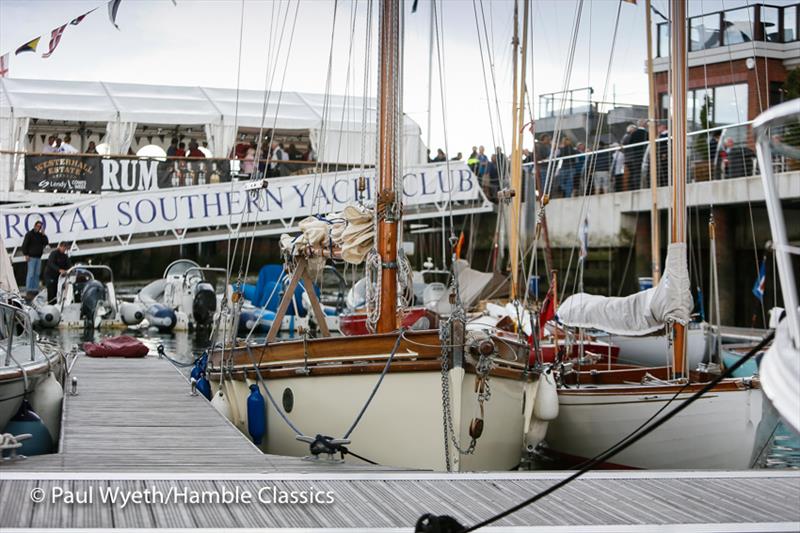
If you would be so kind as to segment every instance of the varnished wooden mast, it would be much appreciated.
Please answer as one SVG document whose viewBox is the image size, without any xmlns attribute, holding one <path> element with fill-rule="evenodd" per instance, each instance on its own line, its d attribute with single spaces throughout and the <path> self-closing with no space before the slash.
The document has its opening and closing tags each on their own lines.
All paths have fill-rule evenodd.
<svg viewBox="0 0 800 533">
<path fill-rule="evenodd" d="M 669 129 L 672 140 L 671 166 L 672 172 L 672 216 L 671 243 L 686 243 L 686 201 L 685 197 L 687 172 L 686 148 L 687 138 L 686 103 L 688 71 L 687 64 L 686 0 L 670 0 L 671 37 L 670 42 L 670 100 L 671 104 Z M 674 371 L 678 375 L 685 374 L 686 331 L 683 325 L 676 323 L 674 327 L 673 350 Z"/>
<path fill-rule="evenodd" d="M 646 11 L 647 67 L 649 90 L 648 126 L 649 142 L 649 168 L 651 195 L 651 270 L 654 285 L 658 283 L 660 278 L 660 230 L 657 191 L 658 160 L 657 156 L 656 139 L 657 134 L 656 121 L 657 98 L 654 79 L 653 64 L 651 6 L 651 0 L 646 0 L 645 7 Z"/>
<path fill-rule="evenodd" d="M 529 8 L 529 0 L 524 0 L 521 63 L 518 76 L 516 54 L 520 44 L 517 35 L 517 27 L 518 9 L 515 1 L 514 19 L 514 79 L 515 85 L 514 92 L 513 143 L 511 158 L 511 188 L 515 193 L 511 202 L 511 213 L 509 227 L 509 240 L 511 272 L 511 299 L 516 299 L 519 286 L 519 237 L 521 217 L 522 183 L 522 152 L 523 138 L 522 125 L 524 121 L 524 109 L 526 78 L 526 63 Z"/>
<path fill-rule="evenodd" d="M 398 226 L 401 222 L 401 199 L 395 188 L 399 171 L 401 153 L 398 146 L 398 134 L 402 120 L 400 105 L 400 82 L 402 75 L 400 57 L 400 0 L 380 0 L 378 116 L 377 176 L 378 183 L 377 214 L 377 249 L 381 259 L 380 314 L 376 329 L 379 334 L 397 330 L 397 268 Z"/>
</svg>

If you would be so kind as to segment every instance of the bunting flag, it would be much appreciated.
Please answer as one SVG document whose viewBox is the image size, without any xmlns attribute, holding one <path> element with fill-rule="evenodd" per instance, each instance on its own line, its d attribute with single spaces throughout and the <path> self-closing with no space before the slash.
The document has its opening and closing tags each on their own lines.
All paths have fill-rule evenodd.
<svg viewBox="0 0 800 533">
<path fill-rule="evenodd" d="M 0 57 L 0 78 L 4 78 L 8 76 L 9 71 L 10 53 L 6 53 Z"/>
<path fill-rule="evenodd" d="M 116 23 L 117 12 L 122 0 L 109 0 L 108 5 L 109 18 L 115 28 L 119 29 L 119 27 Z"/>
<path fill-rule="evenodd" d="M 65 24 L 52 30 L 49 45 L 49 49 L 47 53 L 42 54 L 42 58 L 49 58 L 53 53 L 59 44 L 62 36 L 68 24 Z"/>
<path fill-rule="evenodd" d="M 763 303 L 763 299 L 765 291 L 766 275 L 766 258 L 763 258 L 759 269 L 759 273 L 758 277 L 753 286 L 752 291 L 756 298 Z"/>
<path fill-rule="evenodd" d="M 97 9 L 98 8 L 95 8 L 91 10 L 78 17 L 77 17 L 70 22 L 70 25 L 76 25 L 76 26 L 82 22 L 87 16 Z"/>
<path fill-rule="evenodd" d="M 17 48 L 14 55 L 19 55 L 20 53 L 27 52 L 33 52 L 35 53 L 39 43 L 41 37 L 37 37 Z"/>
</svg>

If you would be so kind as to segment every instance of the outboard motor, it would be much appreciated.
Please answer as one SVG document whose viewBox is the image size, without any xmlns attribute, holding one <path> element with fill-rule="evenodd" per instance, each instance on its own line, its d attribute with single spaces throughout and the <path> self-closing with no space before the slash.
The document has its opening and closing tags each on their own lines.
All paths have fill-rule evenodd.
<svg viewBox="0 0 800 533">
<path fill-rule="evenodd" d="M 76 302 L 80 302 L 82 297 L 83 291 L 89 281 L 95 280 L 92 274 L 89 270 L 81 268 L 74 269 L 74 280 L 72 284 L 73 290 L 73 300 Z"/>
<path fill-rule="evenodd" d="M 100 323 L 108 312 L 106 301 L 107 297 L 107 290 L 104 284 L 97 280 L 91 279 L 84 284 L 80 295 L 81 309 L 81 317 L 95 328 L 99 327 Z"/>
<path fill-rule="evenodd" d="M 174 310 L 163 304 L 155 303 L 148 307 L 145 313 L 145 317 L 151 327 L 156 327 L 160 333 L 167 333 L 173 330 L 177 323 L 177 316 Z"/>
<path fill-rule="evenodd" d="M 200 281 L 193 288 L 193 294 L 192 313 L 194 320 L 199 327 L 209 326 L 212 324 L 217 304 L 217 298 L 213 287 L 210 282 Z"/>
<path fill-rule="evenodd" d="M 120 314 L 123 321 L 126 325 L 130 326 L 139 324 L 145 317 L 145 309 L 140 303 L 125 302 L 120 305 Z"/>
<path fill-rule="evenodd" d="M 60 311 L 58 307 L 54 305 L 44 305 L 38 309 L 38 314 L 37 321 L 40 326 L 46 328 L 52 328 L 57 327 L 60 321 Z"/>
</svg>

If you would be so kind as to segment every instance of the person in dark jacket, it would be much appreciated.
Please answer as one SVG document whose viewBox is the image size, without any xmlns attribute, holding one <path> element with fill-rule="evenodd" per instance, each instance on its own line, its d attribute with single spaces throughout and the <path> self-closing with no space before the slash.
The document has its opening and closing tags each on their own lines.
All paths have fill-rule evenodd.
<svg viewBox="0 0 800 533">
<path fill-rule="evenodd" d="M 61 241 L 56 248 L 52 250 L 48 258 L 44 275 L 47 292 L 48 303 L 55 303 L 57 294 L 58 282 L 60 275 L 66 272 L 71 266 L 71 262 L 67 254 L 67 243 Z"/>
<path fill-rule="evenodd" d="M 627 133 L 623 139 L 622 144 L 624 147 L 625 161 L 628 171 L 628 181 L 626 190 L 635 190 L 640 188 L 641 180 L 642 165 L 646 148 L 646 145 L 633 146 L 628 145 L 635 145 L 648 141 L 648 132 L 644 127 L 648 121 L 644 120 L 639 122 L 639 126 L 629 125 Z"/>
<path fill-rule="evenodd" d="M 598 149 L 599 153 L 594 156 L 592 167 L 589 169 L 593 171 L 592 181 L 594 194 L 603 194 L 609 192 L 611 164 L 612 156 L 611 152 L 605 151 L 608 147 L 605 142 L 599 141 Z"/>
<path fill-rule="evenodd" d="M 30 298 L 34 297 L 39 291 L 39 282 L 41 271 L 41 258 L 49 241 L 43 229 L 43 222 L 37 221 L 32 229 L 26 233 L 21 248 L 27 264 L 26 289 L 27 296 Z"/>
<path fill-rule="evenodd" d="M 725 178 L 735 178 L 749 176 L 753 175 L 753 160 L 755 156 L 754 152 L 748 147 L 744 145 L 736 145 L 735 141 L 730 137 L 725 140 L 725 151 L 726 155 L 725 174 Z"/>
</svg>

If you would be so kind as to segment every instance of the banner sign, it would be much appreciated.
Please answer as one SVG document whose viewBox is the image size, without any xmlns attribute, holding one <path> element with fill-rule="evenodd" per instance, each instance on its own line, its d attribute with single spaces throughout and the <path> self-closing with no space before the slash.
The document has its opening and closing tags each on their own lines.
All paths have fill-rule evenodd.
<svg viewBox="0 0 800 533">
<path fill-rule="evenodd" d="M 85 193 L 144 191 L 191 185 L 200 185 L 230 181 L 229 162 L 225 160 L 177 160 L 163 161 L 158 159 L 138 158 L 122 158 L 95 156 L 77 156 L 60 154 L 25 157 L 25 190 L 53 192 L 87 192 Z"/>
<path fill-rule="evenodd" d="M 268 179 L 268 188 L 249 192 L 243 188 L 249 182 L 241 181 L 186 187 L 173 187 L 137 192 L 95 195 L 66 206 L 48 207 L 0 207 L 0 229 L 7 248 L 20 246 L 25 234 L 40 219 L 50 242 L 71 242 L 113 237 L 125 238 L 133 234 L 170 231 L 182 232 L 187 229 L 225 225 L 234 230 L 242 223 L 280 221 L 289 229 L 295 227 L 297 222 L 312 214 L 326 214 L 340 211 L 347 205 L 359 201 L 359 176 L 367 178 L 362 200 L 365 204 L 374 204 L 373 168 L 362 173 L 358 170 L 323 174 L 312 174 Z M 463 162 L 449 162 L 407 168 L 402 178 L 403 202 L 408 207 L 430 205 L 445 206 L 449 202 L 479 200 L 482 196 L 478 180 Z M 125 184 L 133 183 L 128 172 Z"/>
<path fill-rule="evenodd" d="M 86 157 L 62 155 L 55 156 L 25 156 L 25 190 L 42 190 L 56 192 L 100 192 L 101 182 L 100 159 L 96 157 Z"/>
</svg>

